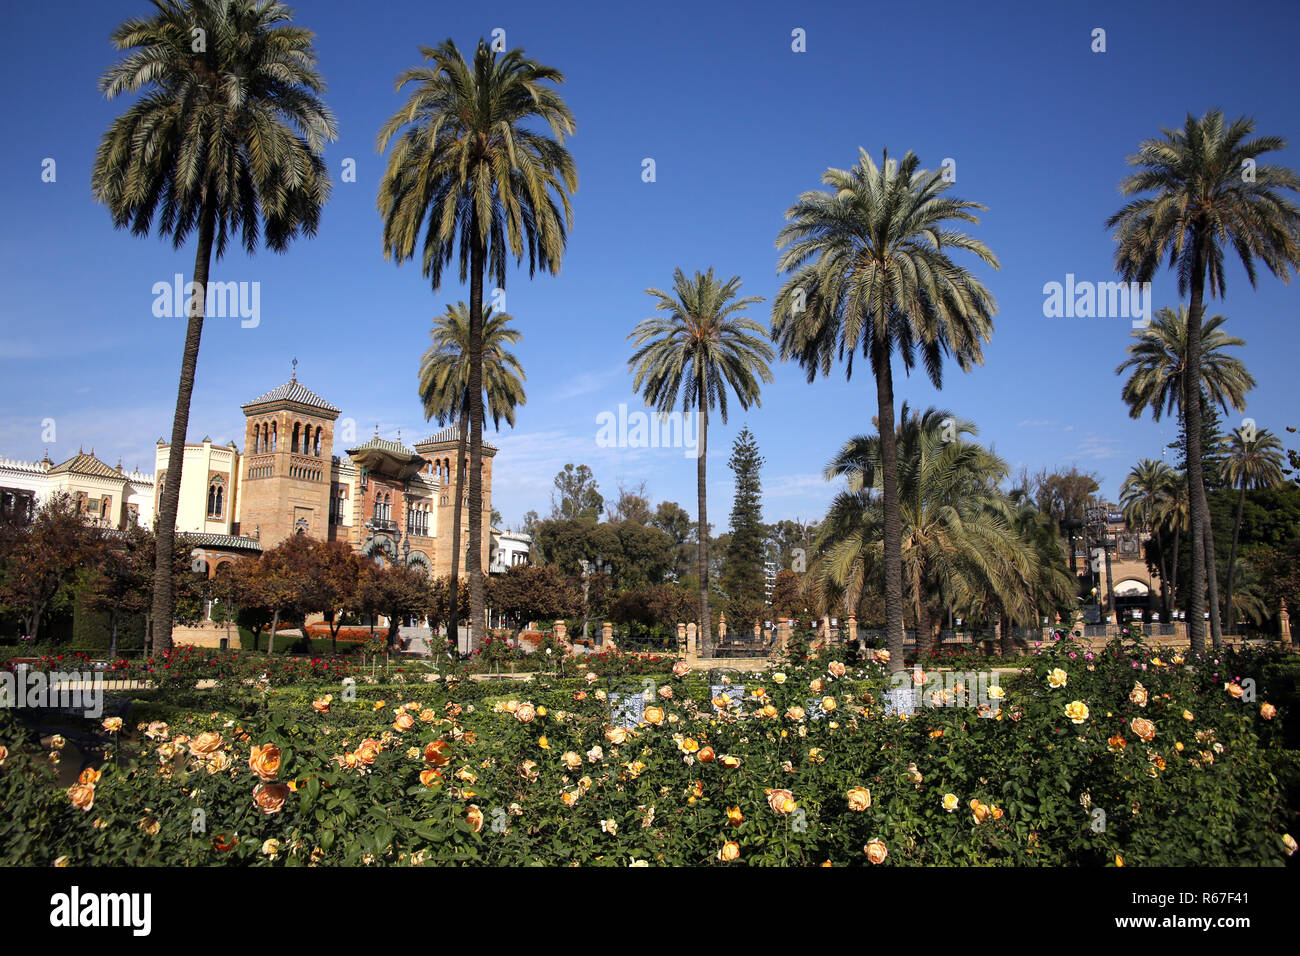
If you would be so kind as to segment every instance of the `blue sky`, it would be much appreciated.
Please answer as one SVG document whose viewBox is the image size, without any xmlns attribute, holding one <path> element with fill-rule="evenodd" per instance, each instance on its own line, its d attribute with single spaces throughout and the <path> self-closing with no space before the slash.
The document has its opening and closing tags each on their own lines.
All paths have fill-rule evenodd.
<svg viewBox="0 0 1300 956">
<path fill-rule="evenodd" d="M 822 3 L 468 4 L 303 0 L 296 20 L 313 31 L 341 137 L 325 153 L 335 181 L 319 235 L 284 254 L 231 252 L 212 267 L 212 280 L 260 282 L 261 324 L 214 318 L 205 327 L 188 437 L 243 441 L 241 403 L 287 380 L 295 356 L 300 380 L 344 410 L 362 441 L 374 430 L 410 442 L 428 433 L 414 387 L 431 315 L 469 292 L 452 282 L 434 294 L 416 266 L 384 262 L 375 197 L 384 159 L 375 152 L 375 130 L 399 105 L 393 79 L 429 46 L 451 37 L 465 50 L 499 27 L 510 45 L 566 73 L 563 94 L 577 118 L 575 220 L 560 276 L 510 273 L 506 305 L 522 330 L 528 400 L 513 431 L 487 437 L 499 446 L 494 499 L 508 524 L 549 507 L 552 476 L 567 462 L 590 464 L 606 497 L 643 479 L 653 500 L 675 499 L 694 512 L 695 463 L 677 450 L 598 448 L 596 415 L 638 402 L 626 369 L 631 328 L 652 311 L 646 287 L 669 287 L 674 267 L 742 276 L 744 295 L 775 296 L 775 238 L 787 207 L 830 166 L 850 167 L 859 150 L 916 151 L 927 168 L 956 160 L 955 195 L 989 207 L 975 233 L 1000 257 L 1000 272 L 969 260 L 1000 304 L 985 364 L 966 375 L 950 364 L 941 394 L 920 377 L 895 373 L 899 402 L 942 405 L 970 419 L 1013 468 L 1070 465 L 1099 473 L 1110 495 L 1138 457 L 1160 455 L 1176 426 L 1129 419 L 1114 372 L 1130 339 L 1129 320 L 1043 317 L 1045 282 L 1112 280 L 1112 239 L 1102 223 L 1122 203 L 1116 187 L 1138 142 L 1213 106 L 1256 118 L 1258 132 L 1283 136 L 1292 145 L 1273 159 L 1300 168 L 1293 4 L 1254 3 L 1232 16 L 1211 3 L 933 4 L 904 17 L 879 6 Z M 193 249 L 117 231 L 89 191 L 90 170 L 99 137 L 128 101 L 105 102 L 95 83 L 116 56 L 107 39 L 117 22 L 151 9 L 137 0 L 13 6 L 0 45 L 7 97 L 0 128 L 0 456 L 63 460 L 83 445 L 111 463 L 151 467 L 154 441 L 169 433 L 185 320 L 153 317 L 153 284 L 192 271 Z M 765 518 L 818 518 L 833 493 L 820 471 L 848 435 L 871 430 L 875 387 L 866 373 L 807 382 L 798 367 L 779 364 L 758 408 L 710 428 L 710 506 L 716 530 L 724 530 L 732 489 L 726 461 L 734 434 L 747 423 L 764 453 Z M 1264 275 L 1255 290 L 1233 264 L 1225 302 L 1211 304 L 1249 344 L 1240 354 L 1258 381 L 1246 413 L 1266 428 L 1300 425 L 1294 357 L 1298 289 Z M 1173 278 L 1162 274 L 1154 286 L 1155 307 L 1177 303 Z M 338 182 L 346 158 L 356 160 L 357 182 Z M 1106 30 L 1106 52 L 1091 53 L 1092 30 Z M 56 160 L 56 182 L 40 181 L 44 158 Z M 645 157 L 656 161 L 656 182 L 641 181 Z M 791 51 L 794 29 L 806 31 L 806 52 Z M 57 441 L 42 441 L 44 418 L 55 419 Z M 749 313 L 767 325 L 767 302 Z"/>
</svg>

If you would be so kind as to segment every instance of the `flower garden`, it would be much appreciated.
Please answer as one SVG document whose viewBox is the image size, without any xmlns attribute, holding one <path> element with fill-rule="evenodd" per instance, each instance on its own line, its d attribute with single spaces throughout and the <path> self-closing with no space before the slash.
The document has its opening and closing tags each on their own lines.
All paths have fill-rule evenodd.
<svg viewBox="0 0 1300 956">
<path fill-rule="evenodd" d="M 195 690 L 193 681 L 215 670 L 200 654 L 173 661 L 165 687 L 138 695 L 128 716 L 83 721 L 99 742 L 81 767 L 61 736 L 46 740 L 10 710 L 0 712 L 0 858 L 8 865 L 563 865 L 622 866 L 1004 865 L 1023 866 L 1282 865 L 1295 850 L 1296 743 L 1285 727 L 1295 694 L 1294 659 L 1270 652 L 1224 652 L 1196 661 L 1145 647 L 1138 639 L 1093 652 L 1065 640 L 1002 675 L 991 704 L 955 707 L 951 686 L 926 684 L 912 715 L 893 710 L 889 693 L 900 681 L 880 660 L 852 667 L 834 653 L 813 655 L 758 673 L 707 676 L 680 662 L 654 676 L 574 671 L 520 683 L 404 670 L 371 684 L 362 670 L 326 662 L 263 678 L 232 669 L 211 689 Z M 643 698 L 633 717 L 626 705 L 632 694 Z"/>
</svg>

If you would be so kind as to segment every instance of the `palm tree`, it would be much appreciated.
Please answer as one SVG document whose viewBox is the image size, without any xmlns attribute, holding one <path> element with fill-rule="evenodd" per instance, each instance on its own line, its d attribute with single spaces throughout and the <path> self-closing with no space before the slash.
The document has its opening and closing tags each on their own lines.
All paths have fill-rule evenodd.
<svg viewBox="0 0 1300 956">
<path fill-rule="evenodd" d="M 837 357 L 846 360 L 846 378 L 851 378 L 855 353 L 860 349 L 876 380 L 876 421 L 881 441 L 883 469 L 883 581 L 887 645 L 894 670 L 903 668 L 903 577 L 898 465 L 891 361 L 895 350 L 909 372 L 918 355 L 933 385 L 941 387 L 944 355 L 951 354 L 964 371 L 982 361 L 982 343 L 990 340 L 996 306 L 992 295 L 975 277 L 952 261 L 948 251 L 967 251 L 997 269 L 997 259 L 983 243 L 951 228 L 950 221 L 977 223 L 978 204 L 942 195 L 950 185 L 939 172 L 923 171 L 913 153 L 891 162 L 886 149 L 881 168 L 860 148 L 858 164 L 851 170 L 828 169 L 821 178 L 830 190 L 804 192 L 786 214 L 787 223 L 778 235 L 778 272 L 790 275 L 773 304 L 771 334 L 784 359 L 795 359 L 805 370 L 809 381 L 828 374 Z"/>
<path fill-rule="evenodd" d="M 735 298 L 742 282 L 737 275 L 720 284 L 710 267 L 707 273 L 696 272 L 692 279 L 676 268 L 672 293 L 650 287 L 646 293 L 658 299 L 656 311 L 668 314 L 642 320 L 628 337 L 639 347 L 627 363 L 634 376 L 634 389 L 641 393 L 647 405 L 668 416 L 678 405 L 684 415 L 694 410 L 700 416 L 697 457 L 699 612 L 702 644 L 707 657 L 712 651 L 709 594 L 708 528 L 706 494 L 707 431 L 709 411 L 717 405 L 723 424 L 727 422 L 729 389 L 743 409 L 761 405 L 759 380 L 770 384 L 774 378 L 767 364 L 774 356 L 760 324 L 740 314 L 749 306 L 764 300 L 760 297 Z"/>
<path fill-rule="evenodd" d="M 1156 529 L 1163 532 L 1171 532 L 1173 536 L 1171 558 L 1169 565 L 1170 576 L 1165 608 L 1167 617 L 1171 607 L 1178 603 L 1178 579 L 1181 535 L 1190 528 L 1190 507 L 1185 475 L 1171 468 L 1162 481 L 1153 514 Z M 1160 548 L 1163 554 L 1163 542 Z"/>
<path fill-rule="evenodd" d="M 1122 397 L 1129 406 L 1131 418 L 1139 418 L 1148 407 L 1157 422 L 1164 413 L 1177 409 L 1179 420 L 1187 431 L 1187 414 L 1183 401 L 1189 387 L 1189 325 L 1187 309 L 1180 305 L 1177 309 L 1165 308 L 1158 310 L 1149 326 L 1132 332 L 1136 341 L 1128 347 L 1128 358 L 1116 370 L 1117 375 L 1132 371 L 1122 390 Z M 1224 334 L 1220 328 L 1227 319 L 1216 314 L 1203 324 L 1200 340 L 1200 383 L 1197 416 L 1203 420 L 1203 407 L 1212 401 L 1227 411 L 1229 405 L 1239 411 L 1245 409 L 1245 394 L 1256 382 L 1240 360 L 1225 353 L 1226 348 L 1246 345 L 1243 339 Z M 1208 574 L 1207 582 L 1215 647 L 1221 644 L 1217 574 Z M 1202 526 L 1200 538 L 1193 534 L 1193 570 L 1198 548 L 1209 549 L 1204 556 L 1208 568 L 1214 569 L 1212 532 L 1208 523 Z M 1193 598 L 1189 609 L 1194 626 L 1202 628 L 1203 644 L 1203 619 Z M 1211 452 L 1197 439 L 1203 455 Z M 1203 470 L 1203 458 L 1196 463 Z"/>
<path fill-rule="evenodd" d="M 1010 622 L 1032 623 L 1043 603 L 1067 599 L 1072 587 L 1060 548 L 1042 546 L 1029 535 L 1023 535 L 998 482 L 1007 475 L 1006 462 L 977 444 L 960 440 L 959 435 L 975 434 L 974 425 L 935 408 L 913 415 L 904 402 L 897 439 L 904 591 L 916 629 L 918 656 L 929 651 L 935 619 L 943 612 L 940 599 L 967 606 L 986 601 L 1001 608 Z M 814 545 L 823 555 L 811 576 L 829 594 L 841 599 L 846 611 L 856 606 L 865 588 L 883 578 L 883 444 L 878 434 L 851 438 L 825 469 L 827 480 L 844 477 L 849 486 L 833 500 Z"/>
<path fill-rule="evenodd" d="M 255 252 L 261 234 L 270 249 L 282 253 L 300 233 L 313 237 L 330 190 L 321 150 L 336 137 L 335 119 L 318 97 L 325 87 L 316 67 L 312 32 L 291 24 L 291 11 L 276 0 L 154 0 L 155 14 L 123 22 L 111 36 L 118 51 L 130 51 L 101 77 L 100 88 L 107 98 L 144 91 L 144 95 L 112 123 L 100 142 L 92 173 L 93 195 L 108 207 L 115 227 L 148 236 L 158 212 L 160 229 L 178 250 L 193 231 L 197 233 L 193 285 L 170 444 L 173 451 L 159 500 L 152 619 L 154 648 L 170 648 L 173 612 L 172 565 L 184 446 L 206 302 L 210 258 L 222 259 L 233 233 L 248 254 Z"/>
<path fill-rule="evenodd" d="M 1126 524 L 1131 528 L 1136 527 L 1148 532 L 1153 531 L 1161 510 L 1162 498 L 1171 481 L 1177 481 L 1175 470 L 1162 461 L 1143 458 L 1134 466 L 1120 487 L 1120 500 Z M 1167 566 L 1164 551 L 1159 550 L 1159 571 L 1163 590 L 1167 599 L 1169 594 Z M 1164 610 L 1168 613 L 1168 604 L 1166 599 Z"/>
<path fill-rule="evenodd" d="M 394 143 L 379 190 L 378 207 L 384 219 L 383 246 L 386 257 L 401 263 L 420 253 L 423 272 L 435 291 L 441 287 L 444 269 L 458 249 L 459 281 L 469 283 L 469 498 L 476 510 L 469 528 L 471 631 L 473 646 L 481 645 L 485 624 L 485 594 L 482 563 L 483 287 L 485 272 L 504 291 L 508 257 L 522 264 L 526 252 L 530 278 L 540 268 L 558 274 L 572 215 L 568 194 L 577 189 L 576 167 L 562 140 L 576 129 L 572 113 L 551 85 L 564 82 L 562 73 L 525 57 L 519 48 L 499 56 L 481 39 L 469 65 L 450 39 L 436 48 L 420 47 L 428 66 L 411 68 L 398 76 L 397 91 L 414 86 L 406 104 L 383 124 L 377 140 L 380 153 Z M 531 127 L 545 123 L 550 136 Z"/>
<path fill-rule="evenodd" d="M 422 357 L 419 374 L 419 391 L 427 420 L 436 419 L 440 427 L 456 420 L 459 426 L 456 482 L 452 533 L 448 636 L 453 649 L 458 648 L 458 587 L 461 558 L 460 544 L 469 405 L 469 314 L 465 302 L 459 302 L 434 319 L 430 334 L 433 343 Z M 488 304 L 483 313 L 483 383 L 487 410 L 497 431 L 503 418 L 511 428 L 515 423 L 515 407 L 527 403 L 522 381 L 527 377 L 516 357 L 507 347 L 518 343 L 522 333 L 508 325 L 514 318 L 506 313 L 494 313 Z"/>
<path fill-rule="evenodd" d="M 1225 607 L 1229 632 L 1235 623 L 1234 590 L 1234 574 L 1246 492 L 1248 488 L 1256 489 L 1281 486 L 1285 480 L 1282 468 L 1284 449 L 1277 437 L 1267 429 L 1258 429 L 1251 426 L 1235 428 L 1226 443 L 1226 454 L 1221 464 L 1222 479 L 1228 485 L 1239 489 L 1239 493 L 1228 564 Z"/>
<path fill-rule="evenodd" d="M 1193 553 L 1189 605 L 1192 610 L 1190 635 L 1193 652 L 1204 652 L 1205 636 L 1201 610 L 1204 605 L 1206 568 L 1214 569 L 1213 543 L 1203 475 L 1200 403 L 1194 400 L 1201 381 L 1202 331 L 1205 292 L 1221 298 L 1225 291 L 1225 249 L 1231 249 L 1240 260 L 1253 287 L 1256 283 L 1256 258 L 1276 276 L 1289 282 L 1291 270 L 1300 266 L 1300 210 L 1281 193 L 1300 189 L 1300 178 L 1289 168 L 1255 162 L 1258 156 L 1287 147 L 1283 138 L 1268 136 L 1249 139 L 1255 123 L 1243 116 L 1226 125 L 1221 110 L 1210 110 L 1199 119 L 1188 115 L 1183 129 L 1162 129 L 1163 137 L 1143 141 L 1128 163 L 1138 169 L 1120 184 L 1125 196 L 1138 196 L 1107 220 L 1106 227 L 1115 228 L 1117 272 L 1128 281 L 1149 282 L 1164 260 L 1177 271 L 1180 295 L 1189 294 L 1183 405 Z M 1221 639 L 1215 614 L 1216 644 Z"/>
</svg>

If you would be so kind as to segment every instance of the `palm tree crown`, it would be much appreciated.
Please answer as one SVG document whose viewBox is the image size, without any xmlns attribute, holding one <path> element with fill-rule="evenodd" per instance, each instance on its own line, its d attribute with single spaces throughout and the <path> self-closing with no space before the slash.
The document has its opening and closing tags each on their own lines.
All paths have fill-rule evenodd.
<svg viewBox="0 0 1300 956">
<path fill-rule="evenodd" d="M 469 325 L 468 308 L 464 302 L 459 302 L 434 318 L 430 333 L 432 344 L 422 357 L 419 373 L 419 390 L 426 418 L 444 425 L 454 420 L 464 420 L 467 414 L 469 369 L 468 355 Z M 506 313 L 493 313 L 489 304 L 483 308 L 483 387 L 486 410 L 498 431 L 502 420 L 512 427 L 515 423 L 515 407 L 527 403 L 523 383 L 526 375 L 516 356 L 507 348 L 520 342 L 521 333 L 510 325 L 514 318 Z"/>
<path fill-rule="evenodd" d="M 113 123 L 99 146 L 91 178 L 95 197 L 109 207 L 115 226 L 147 236 L 157 211 L 161 228 L 178 248 L 196 227 L 205 208 L 215 216 L 216 254 L 221 259 L 230 234 L 237 232 L 246 251 L 255 251 L 263 219 L 266 246 L 281 252 L 300 231 L 313 236 L 330 189 L 321 149 L 336 137 L 335 118 L 319 98 L 325 84 L 317 71 L 311 31 L 290 24 L 291 10 L 275 0 L 153 0 L 158 12 L 148 19 L 132 18 L 117 28 L 111 39 L 118 50 L 131 51 L 105 73 L 99 86 L 107 98 L 148 91 Z"/>
<path fill-rule="evenodd" d="M 1188 365 L 1188 336 L 1187 309 L 1180 305 L 1176 309 L 1167 307 L 1157 310 L 1149 326 L 1132 332 L 1135 341 L 1128 347 L 1128 358 L 1115 369 L 1117 376 L 1132 371 L 1123 387 L 1122 396 L 1133 418 L 1139 418 L 1149 409 L 1155 421 L 1181 406 Z M 1224 333 L 1220 328 L 1227 319 L 1216 314 L 1203 323 L 1200 349 L 1202 390 L 1208 400 L 1227 411 L 1229 406 L 1239 411 L 1245 408 L 1245 394 L 1257 383 L 1240 360 L 1226 353 L 1227 348 L 1245 346 L 1245 340 Z"/>
</svg>

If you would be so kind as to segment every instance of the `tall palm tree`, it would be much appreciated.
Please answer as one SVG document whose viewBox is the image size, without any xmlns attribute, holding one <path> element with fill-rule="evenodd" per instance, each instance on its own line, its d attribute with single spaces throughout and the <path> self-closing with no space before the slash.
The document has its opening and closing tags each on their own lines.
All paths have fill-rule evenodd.
<svg viewBox="0 0 1300 956">
<path fill-rule="evenodd" d="M 432 344 L 422 357 L 419 373 L 419 391 L 427 421 L 434 418 L 441 427 L 454 420 L 458 422 L 458 449 L 451 551 L 452 555 L 448 634 L 453 649 L 458 648 L 458 588 L 461 559 L 460 545 L 469 409 L 469 313 L 465 302 L 459 302 L 434 318 L 431 333 Z M 508 325 L 514 318 L 506 313 L 494 313 L 488 304 L 483 313 L 483 387 L 487 410 L 497 431 L 503 418 L 511 428 L 515 423 L 515 407 L 527 403 L 522 381 L 527 377 L 516 357 L 507 347 L 518 343 L 522 333 Z"/>
<path fill-rule="evenodd" d="M 1180 564 L 1180 549 L 1182 534 L 1190 530 L 1190 507 L 1185 474 L 1171 469 L 1163 479 L 1153 514 L 1156 529 L 1165 533 L 1173 533 L 1171 559 L 1169 563 L 1170 577 L 1165 609 L 1167 617 L 1171 608 L 1178 604 L 1178 576 Z"/>
<path fill-rule="evenodd" d="M 1286 480 L 1283 471 L 1284 448 L 1276 436 L 1267 429 L 1237 427 L 1226 442 L 1226 453 L 1221 464 L 1222 479 L 1230 487 L 1238 488 L 1239 492 L 1228 564 L 1225 609 L 1230 633 L 1235 622 L 1234 591 L 1234 573 L 1247 488 L 1256 489 L 1281 486 Z"/>
<path fill-rule="evenodd" d="M 291 24 L 291 10 L 275 0 L 154 0 L 154 15 L 125 21 L 111 34 L 114 46 L 127 54 L 102 76 L 99 87 L 107 98 L 144 91 L 142 96 L 109 126 L 99 145 L 91 176 L 94 197 L 108 207 L 115 227 L 148 236 L 157 212 L 159 229 L 178 250 L 192 233 L 197 234 L 191 299 L 171 435 L 171 451 L 155 524 L 157 540 L 151 620 L 155 649 L 170 648 L 173 612 L 172 563 L 184 447 L 205 309 L 210 259 L 221 259 L 233 234 L 248 253 L 254 253 L 261 236 L 270 249 L 282 253 L 300 233 L 313 237 L 330 188 L 321 150 L 336 137 L 335 119 L 318 97 L 325 85 L 317 71 L 312 32 Z"/>
<path fill-rule="evenodd" d="M 401 263 L 420 253 L 423 272 L 435 291 L 441 287 L 444 269 L 458 249 L 459 281 L 469 283 L 469 499 L 476 509 L 469 528 L 471 633 L 474 646 L 481 645 L 485 624 L 485 592 L 482 567 L 483 285 L 485 273 L 504 291 L 507 261 L 512 255 L 517 265 L 527 256 L 530 278 L 540 268 L 558 274 L 572 217 L 569 194 L 577 189 L 577 167 L 562 141 L 576 130 L 573 115 L 551 84 L 563 83 L 563 73 L 527 58 L 519 48 L 497 56 L 482 39 L 469 65 L 450 38 L 436 48 L 420 47 L 428 66 L 413 67 L 398 76 L 397 91 L 413 86 L 406 104 L 385 122 L 378 135 L 379 152 L 394 144 L 379 188 L 378 207 L 384 219 L 383 246 L 386 257 Z M 545 125 L 550 135 L 533 127 Z"/>
<path fill-rule="evenodd" d="M 689 279 L 680 268 L 675 270 L 672 292 L 651 288 L 646 293 L 657 299 L 656 311 L 667 314 L 642 320 L 628 337 L 638 348 L 627 364 L 634 373 L 634 386 L 648 405 L 666 416 L 679 406 L 684 415 L 694 410 L 700 416 L 697 461 L 699 613 L 702 643 L 706 656 L 712 653 L 712 636 L 709 605 L 708 527 L 706 493 L 707 428 L 710 409 L 717 405 L 723 423 L 727 422 L 729 389 L 743 410 L 761 405 L 759 381 L 770 384 L 774 378 L 767 364 L 774 356 L 760 324 L 740 314 L 751 305 L 763 301 L 762 297 L 735 298 L 742 281 L 735 275 L 723 284 L 715 278 L 712 268 Z"/>
<path fill-rule="evenodd" d="M 903 567 L 892 362 L 895 350 L 909 373 L 918 355 L 933 385 L 941 387 L 944 355 L 952 355 L 963 370 L 982 362 L 982 343 L 990 340 L 996 306 L 993 296 L 975 277 L 952 261 L 949 251 L 966 251 L 997 269 L 997 259 L 984 244 L 951 227 L 952 222 L 978 223 L 974 212 L 985 206 L 942 195 L 950 185 L 939 172 L 924 171 L 911 151 L 899 163 L 884 150 L 882 167 L 860 148 L 858 164 L 851 170 L 828 169 L 821 178 L 829 190 L 804 192 L 786 214 L 787 223 L 778 235 L 778 271 L 789 276 L 773 304 L 770 335 L 779 344 L 782 359 L 796 359 L 812 382 L 819 372 L 827 376 L 837 358 L 846 360 L 846 378 L 851 378 L 855 353 L 860 349 L 876 380 L 876 420 L 881 440 L 883 471 L 883 581 L 887 645 L 894 670 L 903 668 Z"/>
<path fill-rule="evenodd" d="M 1300 190 L 1300 180 L 1290 168 L 1256 161 L 1258 156 L 1287 147 L 1280 137 L 1265 136 L 1250 139 L 1255 123 L 1244 116 L 1226 124 L 1221 110 L 1210 110 L 1198 119 L 1189 114 L 1182 129 L 1164 129 L 1162 137 L 1143 141 L 1127 162 L 1138 170 L 1121 182 L 1121 192 L 1134 198 L 1107 220 L 1106 227 L 1115 228 L 1117 272 L 1127 281 L 1150 281 L 1164 259 L 1178 273 L 1179 295 L 1189 294 L 1184 401 L 1187 473 L 1191 509 L 1193 554 L 1189 601 L 1192 610 L 1190 635 L 1193 652 L 1204 652 L 1205 631 L 1201 613 L 1204 601 L 1207 568 L 1214 570 L 1213 544 L 1203 472 L 1200 403 L 1195 400 L 1201 379 L 1201 339 L 1205 293 L 1222 298 L 1225 291 L 1225 251 L 1230 249 L 1240 260 L 1253 287 L 1257 282 L 1256 259 L 1283 281 L 1289 281 L 1291 270 L 1300 267 L 1300 211 L 1282 192 Z M 1221 639 L 1215 614 L 1215 637 Z"/>
<path fill-rule="evenodd" d="M 1147 532 L 1154 531 L 1161 509 L 1162 498 L 1171 482 L 1177 480 L 1175 471 L 1163 461 L 1143 458 L 1131 469 L 1120 488 L 1120 500 L 1126 524 L 1131 528 L 1135 527 Z M 1162 548 L 1159 552 L 1159 570 L 1163 592 L 1167 599 L 1169 594 L 1169 578 L 1164 552 Z M 1167 600 L 1164 609 L 1168 612 Z"/>
<path fill-rule="evenodd" d="M 1132 370 L 1122 389 L 1122 398 L 1129 406 L 1131 417 L 1138 418 L 1149 408 L 1155 421 L 1175 408 L 1185 431 L 1189 430 L 1184 399 L 1189 393 L 1190 326 L 1188 309 L 1180 305 L 1175 309 L 1166 307 L 1157 311 L 1148 327 L 1132 331 L 1136 341 L 1128 347 L 1128 358 L 1116 370 L 1117 375 Z M 1194 402 L 1198 418 L 1204 420 L 1204 406 L 1213 401 L 1226 411 L 1230 405 L 1239 411 L 1245 409 L 1245 393 L 1256 384 L 1241 360 L 1226 354 L 1225 349 L 1245 345 L 1244 340 L 1221 332 L 1225 317 L 1216 314 L 1203 324 L 1200 340 L 1198 401 Z M 1208 522 L 1192 532 L 1194 571 L 1198 546 L 1209 572 L 1215 571 L 1212 531 Z M 1209 596 L 1212 632 L 1215 646 L 1221 645 L 1217 573 L 1207 573 L 1205 582 Z M 1193 628 L 1200 627 L 1203 635 L 1204 619 L 1194 597 L 1188 607 Z M 1211 452 L 1198 438 L 1197 445 L 1203 456 Z M 1204 470 L 1203 458 L 1197 460 L 1197 468 Z"/>
</svg>

